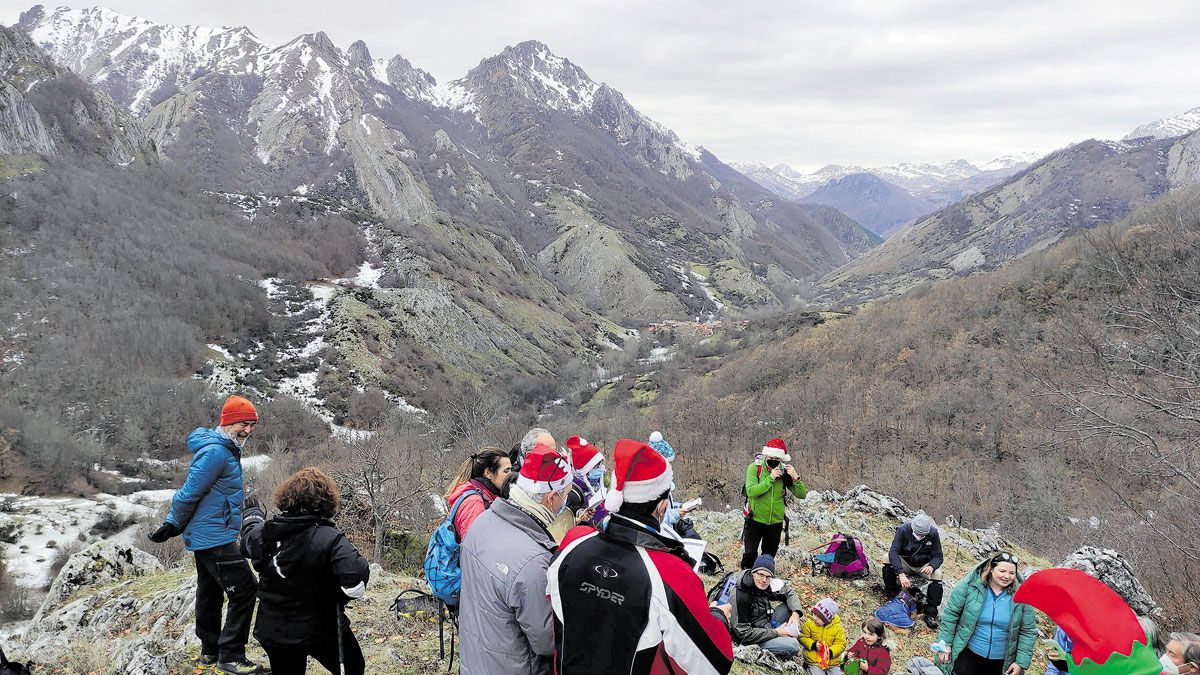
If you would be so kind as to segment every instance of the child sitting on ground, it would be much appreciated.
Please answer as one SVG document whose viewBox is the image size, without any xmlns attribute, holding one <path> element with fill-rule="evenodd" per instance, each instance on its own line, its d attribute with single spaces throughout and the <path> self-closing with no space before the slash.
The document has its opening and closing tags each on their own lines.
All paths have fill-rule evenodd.
<svg viewBox="0 0 1200 675">
<path fill-rule="evenodd" d="M 842 665 L 846 644 L 846 635 L 841 623 L 836 602 L 830 598 L 823 598 L 814 605 L 810 616 L 805 622 L 800 631 L 800 642 L 804 649 L 804 659 L 808 675 L 843 675 Z"/>
<path fill-rule="evenodd" d="M 859 661 L 859 668 L 856 675 L 885 675 L 890 672 L 891 660 L 890 649 L 884 644 L 885 632 L 885 625 L 879 619 L 872 617 L 862 624 L 862 635 L 849 650 L 849 659 Z M 852 670 L 847 662 L 847 671 Z"/>
</svg>

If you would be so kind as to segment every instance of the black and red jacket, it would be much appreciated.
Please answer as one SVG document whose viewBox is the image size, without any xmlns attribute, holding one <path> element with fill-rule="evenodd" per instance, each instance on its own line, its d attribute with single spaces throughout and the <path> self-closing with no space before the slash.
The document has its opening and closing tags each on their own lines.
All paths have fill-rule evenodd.
<svg viewBox="0 0 1200 675">
<path fill-rule="evenodd" d="M 710 613 L 703 585 L 679 541 L 657 533 L 658 522 L 649 517 L 643 521 L 613 513 L 601 531 L 588 527 L 577 527 L 568 532 L 548 570 L 548 587 L 554 618 L 556 648 L 555 667 L 556 675 L 609 675 L 616 673 L 635 675 L 724 675 L 730 671 L 733 662 L 731 637 L 724 624 Z"/>
</svg>

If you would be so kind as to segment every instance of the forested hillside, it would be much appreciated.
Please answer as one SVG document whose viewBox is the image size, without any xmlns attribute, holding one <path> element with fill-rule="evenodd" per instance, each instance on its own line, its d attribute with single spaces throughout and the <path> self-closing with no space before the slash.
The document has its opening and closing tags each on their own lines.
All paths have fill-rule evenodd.
<svg viewBox="0 0 1200 675">
<path fill-rule="evenodd" d="M 596 391 L 584 390 L 578 411 L 563 412 L 558 423 L 598 438 L 618 438 L 647 425 L 662 429 L 680 453 L 677 465 L 723 503 L 738 504 L 741 474 L 764 439 L 777 435 L 791 440 L 804 480 L 819 487 L 870 483 L 939 515 L 953 514 L 976 528 L 996 521 L 1050 557 L 1086 542 L 1122 549 L 1174 617 L 1194 622 L 1200 563 L 1190 545 L 1200 534 L 1194 503 L 1199 497 L 1195 407 L 1200 370 L 1200 191 L 1193 189 L 1162 197 L 1118 224 L 1078 236 L 995 273 L 922 286 L 904 298 L 861 307 L 851 315 L 796 315 L 720 330 L 711 338 L 690 337 L 691 346 L 666 363 L 645 363 L 623 381 Z"/>
</svg>

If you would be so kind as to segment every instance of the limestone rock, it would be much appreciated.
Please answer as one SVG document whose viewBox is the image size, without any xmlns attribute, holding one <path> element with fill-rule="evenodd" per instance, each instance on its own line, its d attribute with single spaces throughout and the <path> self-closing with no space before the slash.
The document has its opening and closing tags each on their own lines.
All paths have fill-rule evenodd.
<svg viewBox="0 0 1200 675">
<path fill-rule="evenodd" d="M 110 540 L 96 542 L 70 557 L 52 583 L 49 591 L 35 618 L 35 623 L 48 612 L 59 607 L 80 588 L 112 582 L 128 576 L 136 576 L 164 569 L 158 559 L 151 554 L 128 545 L 122 545 Z"/>
<path fill-rule="evenodd" d="M 1143 587 L 1129 564 L 1117 551 L 1089 546 L 1084 546 L 1066 557 L 1059 566 L 1081 570 L 1102 581 L 1120 595 L 1133 610 L 1140 615 L 1158 616 L 1162 610 Z"/>
<path fill-rule="evenodd" d="M 884 515 L 903 521 L 910 519 L 914 514 L 904 503 L 897 499 L 877 492 L 864 485 L 858 485 L 850 490 L 842 499 L 843 503 L 839 511 L 853 510 L 871 514 Z"/>
<path fill-rule="evenodd" d="M 734 646 L 734 655 L 736 660 L 751 664 L 764 666 L 777 671 L 803 673 L 804 669 L 800 662 L 795 660 L 783 661 L 755 645 Z"/>
</svg>

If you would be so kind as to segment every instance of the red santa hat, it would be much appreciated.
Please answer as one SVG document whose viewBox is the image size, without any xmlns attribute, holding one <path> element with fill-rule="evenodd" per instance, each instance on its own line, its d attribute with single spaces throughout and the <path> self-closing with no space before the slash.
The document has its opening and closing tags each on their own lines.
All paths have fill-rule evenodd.
<svg viewBox="0 0 1200 675">
<path fill-rule="evenodd" d="M 643 442 L 626 439 L 618 440 L 614 448 L 613 489 L 607 493 L 604 504 L 607 511 L 614 514 L 625 502 L 634 503 L 647 503 L 658 498 L 673 487 L 673 473 L 671 465 L 655 450 Z"/>
<path fill-rule="evenodd" d="M 765 460 L 773 458 L 786 462 L 790 462 L 791 458 L 788 453 L 786 445 L 782 439 L 778 438 L 773 438 L 762 448 L 762 454 Z"/>
<path fill-rule="evenodd" d="M 604 459 L 603 455 L 583 437 L 575 435 L 566 439 L 566 445 L 570 452 L 571 461 L 575 471 L 581 473 L 585 473 L 600 464 Z"/>
<path fill-rule="evenodd" d="M 522 464 L 516 485 L 531 495 L 535 495 L 562 490 L 572 482 L 570 467 L 565 459 L 555 448 L 538 443 L 526 456 Z"/>
</svg>

